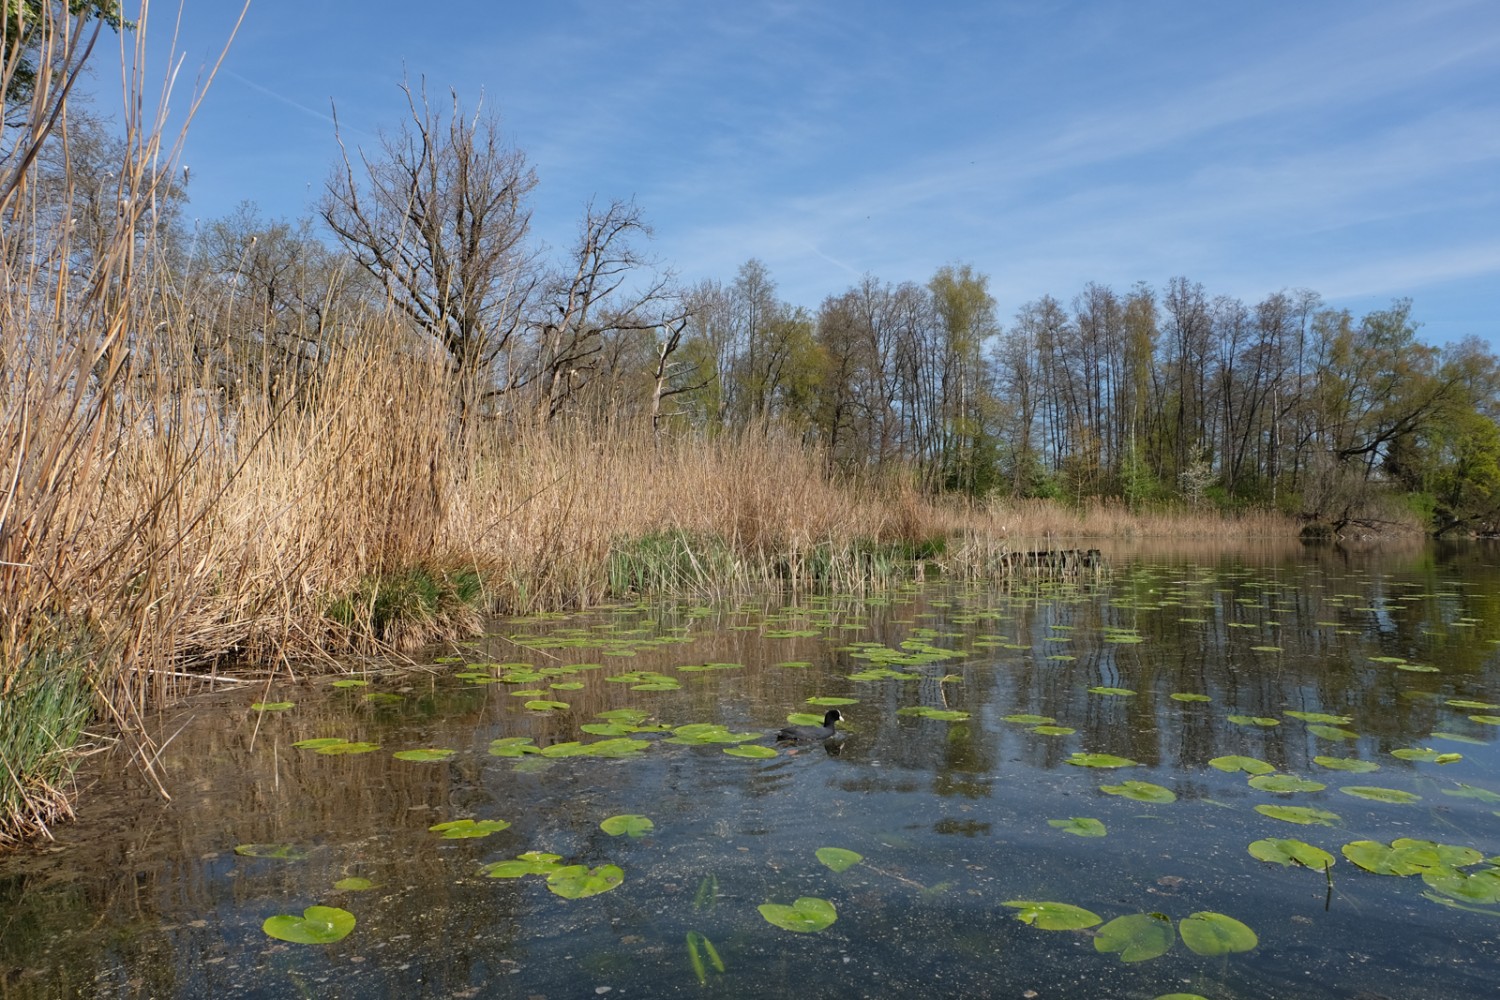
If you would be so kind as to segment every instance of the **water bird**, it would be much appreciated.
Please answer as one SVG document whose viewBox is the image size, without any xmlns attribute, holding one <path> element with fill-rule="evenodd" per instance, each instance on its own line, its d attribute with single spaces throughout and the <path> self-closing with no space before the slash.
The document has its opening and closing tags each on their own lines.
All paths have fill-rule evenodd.
<svg viewBox="0 0 1500 1000">
<path fill-rule="evenodd" d="M 776 735 L 777 742 L 814 741 L 827 740 L 836 734 L 835 724 L 843 718 L 839 710 L 831 709 L 825 713 L 823 726 L 794 725 L 783 728 Z"/>
</svg>

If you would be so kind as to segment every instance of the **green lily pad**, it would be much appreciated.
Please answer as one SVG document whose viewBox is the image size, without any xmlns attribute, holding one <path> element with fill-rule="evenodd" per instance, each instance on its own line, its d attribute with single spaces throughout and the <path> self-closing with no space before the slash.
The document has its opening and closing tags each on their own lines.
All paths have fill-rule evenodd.
<svg viewBox="0 0 1500 1000">
<path fill-rule="evenodd" d="M 251 710 L 265 712 L 276 712 L 289 710 L 294 707 L 294 702 L 257 702 L 250 705 Z"/>
<path fill-rule="evenodd" d="M 240 844 L 233 849 L 235 853 L 242 856 L 283 860 L 305 860 L 308 856 L 308 852 L 301 848 L 286 844 Z"/>
<path fill-rule="evenodd" d="M 818 932 L 825 929 L 837 920 L 836 907 L 829 901 L 814 897 L 801 897 L 790 905 L 767 903 L 759 905 L 758 910 L 767 922 L 786 930 L 802 933 Z"/>
<path fill-rule="evenodd" d="M 1238 725 L 1266 727 L 1266 728 L 1280 726 L 1280 720 L 1267 717 L 1259 717 L 1240 715 L 1227 715 L 1227 720 L 1232 723 Z"/>
<path fill-rule="evenodd" d="M 970 714 L 962 711 L 940 709 L 928 706 L 910 706 L 898 710 L 897 715 L 917 716 L 942 721 L 963 721 L 970 718 Z"/>
<path fill-rule="evenodd" d="M 1173 700 L 1183 702 L 1211 702 L 1211 696 L 1195 693 L 1175 692 L 1168 696 Z"/>
<path fill-rule="evenodd" d="M 467 839 L 485 837 L 492 833 L 502 831 L 510 827 L 512 823 L 502 820 L 475 820 L 470 818 L 439 823 L 428 827 L 429 831 L 441 834 L 444 839 Z"/>
<path fill-rule="evenodd" d="M 1379 765 L 1373 762 L 1349 758 L 1340 758 L 1320 755 L 1313 758 L 1314 762 L 1326 768 L 1352 773 L 1367 773 L 1379 770 Z"/>
<path fill-rule="evenodd" d="M 267 918 L 262 925 L 264 933 L 276 939 L 299 944 L 327 944 L 341 940 L 354 929 L 356 922 L 354 915 L 340 908 L 315 905 L 305 909 L 302 916 L 278 915 Z"/>
<path fill-rule="evenodd" d="M 1087 689 L 1091 693 L 1110 696 L 1127 697 L 1134 697 L 1138 693 L 1133 690 L 1115 687 L 1103 686 L 1096 686 Z"/>
<path fill-rule="evenodd" d="M 1251 777 L 1248 781 L 1249 785 L 1260 790 L 1281 793 L 1310 792 L 1323 790 L 1328 786 L 1323 783 L 1286 774 L 1265 774 Z"/>
<path fill-rule="evenodd" d="M 340 745 L 348 742 L 345 738 L 331 737 L 300 740 L 291 744 L 296 748 L 317 750 L 328 747 Z"/>
<path fill-rule="evenodd" d="M 1463 754 L 1455 752 L 1442 752 L 1426 748 L 1402 748 L 1391 751 L 1392 755 L 1405 760 L 1443 764 L 1453 763 L 1463 759 Z"/>
<path fill-rule="evenodd" d="M 1239 755 L 1227 755 L 1214 758 L 1209 761 L 1209 765 L 1219 770 L 1230 773 L 1243 772 L 1253 775 L 1261 775 L 1273 773 L 1275 768 L 1270 764 L 1256 758 Z"/>
<path fill-rule="evenodd" d="M 1450 699 L 1445 702 L 1448 706 L 1464 709 L 1471 709 L 1480 711 L 1493 710 L 1500 710 L 1500 704 L 1493 703 L 1468 699 Z"/>
<path fill-rule="evenodd" d="M 1176 937 L 1171 920 L 1161 913 L 1142 913 L 1118 917 L 1101 926 L 1094 936 L 1094 946 L 1100 953 L 1116 953 L 1124 963 L 1150 960 L 1166 953 L 1171 947 Z"/>
<path fill-rule="evenodd" d="M 411 750 L 399 751 L 393 754 L 393 758 L 405 761 L 428 762 L 443 761 L 452 758 L 456 753 L 454 749 L 434 748 L 424 748 Z"/>
<path fill-rule="evenodd" d="M 1077 731 L 1074 728 L 1047 724 L 1034 726 L 1030 730 L 1030 732 L 1041 735 L 1048 736 L 1061 736 L 1072 735 Z"/>
<path fill-rule="evenodd" d="M 1335 725 L 1346 725 L 1352 723 L 1352 717 L 1325 713 L 1294 711 L 1289 710 L 1282 713 L 1290 717 L 1306 722 L 1313 723 Z"/>
<path fill-rule="evenodd" d="M 1197 954 L 1205 956 L 1213 956 L 1253 950 L 1258 944 L 1258 937 L 1248 926 L 1236 919 L 1220 913 L 1203 911 L 1194 913 L 1179 922 L 1177 931 L 1188 948 Z"/>
<path fill-rule="evenodd" d="M 494 740 L 490 743 L 489 753 L 494 756 L 501 757 L 520 757 L 526 754 L 535 754 L 540 752 L 539 748 L 532 746 L 532 737 L 507 737 Z"/>
<path fill-rule="evenodd" d="M 547 888 L 555 894 L 567 899 L 578 899 L 600 894 L 611 890 L 623 883 L 624 875 L 622 868 L 612 864 L 604 864 L 591 869 L 584 865 L 565 866 L 557 869 L 547 876 Z"/>
<path fill-rule="evenodd" d="M 516 878 L 531 875 L 545 875 L 557 870 L 561 855 L 533 851 L 523 853 L 515 859 L 490 863 L 481 867 L 480 872 L 489 878 Z"/>
<path fill-rule="evenodd" d="M 821 696 L 817 697 L 809 697 L 805 703 L 820 706 L 829 707 L 846 706 L 860 703 L 858 699 L 835 697 L 828 697 Z"/>
<path fill-rule="evenodd" d="M 369 879 L 361 877 L 347 877 L 334 882 L 333 888 L 345 891 L 366 891 L 376 887 L 375 883 Z"/>
<path fill-rule="evenodd" d="M 1500 793 L 1468 785 L 1460 782 L 1456 789 L 1443 789 L 1442 793 L 1451 797 L 1467 798 L 1489 803 L 1500 803 Z"/>
<path fill-rule="evenodd" d="M 1101 837 L 1107 835 L 1105 825 L 1097 819 L 1082 817 L 1074 817 L 1067 819 L 1056 819 L 1048 820 L 1048 824 L 1067 833 L 1082 837 Z"/>
<path fill-rule="evenodd" d="M 1340 792 L 1355 797 L 1392 804 L 1410 804 L 1421 800 L 1421 796 L 1407 791 L 1375 786 L 1344 786 L 1339 788 Z"/>
<path fill-rule="evenodd" d="M 1470 715 L 1468 719 L 1482 724 L 1500 726 L 1500 716 L 1486 715 Z"/>
<path fill-rule="evenodd" d="M 1070 904 L 1046 901 L 1030 901 L 1013 900 L 1003 902 L 1003 906 L 1019 910 L 1015 917 L 1020 921 L 1044 930 L 1076 930 L 1094 926 L 1103 921 L 1101 917 L 1089 910 Z"/>
<path fill-rule="evenodd" d="M 863 859 L 862 855 L 851 850 L 833 847 L 822 847 L 817 849 L 815 853 L 818 860 L 834 872 L 842 872 Z"/>
<path fill-rule="evenodd" d="M 553 700 L 541 699 L 536 699 L 525 702 L 524 706 L 526 709 L 538 711 L 550 711 L 565 710 L 571 707 L 568 703 Z"/>
<path fill-rule="evenodd" d="M 1252 842 L 1248 848 L 1249 854 L 1260 860 L 1288 867 L 1295 864 L 1318 870 L 1324 870 L 1335 863 L 1335 858 L 1328 852 L 1300 840 L 1290 839 L 1268 838 Z"/>
<path fill-rule="evenodd" d="M 1491 905 L 1500 904 L 1500 868 L 1491 867 L 1471 873 L 1463 873 L 1451 869 L 1422 871 L 1421 878 L 1430 888 L 1445 896 L 1475 905 Z"/>
<path fill-rule="evenodd" d="M 729 747 L 724 748 L 722 752 L 728 755 L 753 759 L 763 759 L 779 756 L 778 752 L 770 747 L 752 744 Z"/>
<path fill-rule="evenodd" d="M 1027 725 L 1042 725 L 1051 724 L 1056 721 L 1053 717 L 1030 714 L 1016 714 L 1002 717 L 1002 721 Z"/>
<path fill-rule="evenodd" d="M 600 828 L 606 833 L 612 836 L 627 835 L 632 838 L 639 838 L 643 837 L 654 829 L 654 822 L 645 816 L 636 814 L 620 814 L 606 819 L 600 823 Z"/>
<path fill-rule="evenodd" d="M 1332 740 L 1355 740 L 1359 735 L 1349 730 L 1327 725 L 1312 724 L 1307 727 L 1308 732 L 1323 739 Z"/>
<path fill-rule="evenodd" d="M 1301 825 L 1319 825 L 1330 826 L 1341 818 L 1329 811 L 1311 807 L 1299 806 L 1267 805 L 1263 804 L 1254 807 L 1255 811 L 1270 818 Z"/>
<path fill-rule="evenodd" d="M 332 681 L 331 687 L 345 689 L 368 686 L 369 681 L 361 679 L 349 678 Z"/>
<path fill-rule="evenodd" d="M 1162 804 L 1174 802 L 1176 798 L 1175 793 L 1165 787 L 1144 781 L 1127 780 L 1117 785 L 1101 785 L 1100 790 L 1108 794 L 1127 798 L 1138 801 Z"/>
<path fill-rule="evenodd" d="M 1072 754 L 1065 762 L 1076 766 L 1098 768 L 1119 768 L 1133 766 L 1138 766 L 1139 762 L 1126 758 L 1114 755 L 1101 753 L 1087 753 L 1079 751 Z"/>
</svg>

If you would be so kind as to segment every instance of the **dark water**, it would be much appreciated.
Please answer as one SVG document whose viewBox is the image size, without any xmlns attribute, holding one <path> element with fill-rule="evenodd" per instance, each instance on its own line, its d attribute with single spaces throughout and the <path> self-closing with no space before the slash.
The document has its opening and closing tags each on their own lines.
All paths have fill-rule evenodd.
<svg viewBox="0 0 1500 1000">
<path fill-rule="evenodd" d="M 1500 714 L 1448 701 L 1500 702 L 1500 563 L 1493 550 L 1469 547 L 1352 555 L 1332 549 L 1116 560 L 1101 579 L 995 588 L 928 584 L 877 596 L 743 602 L 731 607 L 619 607 L 572 618 L 496 622 L 485 641 L 345 689 L 317 676 L 206 695 L 161 720 L 161 764 L 174 797 L 163 802 L 118 755 L 90 762 L 79 820 L 39 850 L 0 857 L 0 997 L 880 997 L 1345 998 L 1406 1000 L 1495 996 L 1500 905 L 1445 906 L 1420 878 L 1371 874 L 1340 855 L 1344 843 L 1420 838 L 1500 856 L 1500 780 L 1499 727 L 1469 717 Z M 752 760 L 640 733 L 651 745 L 634 759 L 495 757 L 488 750 L 496 738 L 529 736 L 537 746 L 606 738 L 579 732 L 607 709 L 638 708 L 671 725 L 709 722 L 769 734 L 814 696 L 849 697 L 845 741 Z M 1018 922 L 1006 900 L 1069 902 L 1108 920 L 1134 913 L 1226 913 L 1258 933 L 1254 950 L 1204 958 L 1179 941 L 1163 956 L 1131 964 L 1096 949 L 1092 930 L 1050 932 Z M 543 878 L 487 879 L 479 867 L 531 849 L 625 872 L 618 889 L 571 901 L 552 893 Z M 291 945 L 265 936 L 262 922 L 319 903 L 354 913 L 355 931 L 332 945 Z M 1207 762 L 1237 753 L 1328 787 L 1289 795 L 1259 790 Z M 1331 874 L 1255 860 L 1246 845 L 1268 837 L 1301 839 L 1335 855 Z M 759 904 L 828 899 L 839 918 L 821 933 L 790 933 L 763 920 Z M 525 662 L 539 668 L 603 664 L 529 684 L 473 683 L 474 664 Z M 913 678 L 851 680 L 878 646 L 907 655 L 938 647 L 948 658 L 894 665 Z M 428 827 L 459 818 L 506 819 L 512 826 L 482 839 L 444 840 Z M 1294 825 L 1255 812 L 1255 805 L 1305 805 L 1337 814 L 1331 825 Z M 292 743 L 331 735 L 380 745 L 369 754 L 321 755 Z M 1128 779 L 1172 790 L 1177 801 L 1155 805 L 1101 792 Z M 644 838 L 608 836 L 599 822 L 622 812 L 649 816 L 656 828 Z M 1287 711 L 1346 715 L 1352 739 L 1320 734 Z M 607 677 L 652 670 L 679 680 L 679 690 L 645 691 Z M 1125 756 L 1139 765 L 1108 771 L 1066 763 L 1078 751 Z M 725 966 L 694 971 L 687 934 L 706 936 Z M 1077 816 L 1103 821 L 1106 837 L 1078 838 L 1047 823 Z M 1421 796 L 1409 804 L 1366 800 L 1339 790 L 1370 785 Z M 818 847 L 852 849 L 864 860 L 839 873 L 818 862 Z M 243 844 L 292 845 L 302 860 L 237 856 Z M 447 762 L 401 761 L 392 752 L 429 746 L 456 750 Z M 1073 734 L 1041 735 L 1006 715 L 1047 715 Z M 568 710 L 528 711 L 516 689 L 544 690 Z M 1373 773 L 1345 773 L 1314 762 L 1316 755 L 1376 762 Z M 1404 747 L 1462 754 L 1447 765 L 1394 757 Z M 922 705 L 968 713 L 957 722 L 898 713 Z M 376 883 L 364 892 L 333 888 L 351 875 Z M 252 712 L 260 700 L 295 702 L 286 712 Z"/>
</svg>

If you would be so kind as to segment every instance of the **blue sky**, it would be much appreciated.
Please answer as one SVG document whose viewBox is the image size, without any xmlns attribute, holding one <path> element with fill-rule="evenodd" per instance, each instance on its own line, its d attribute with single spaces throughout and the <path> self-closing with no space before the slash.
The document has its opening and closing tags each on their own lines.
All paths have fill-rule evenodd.
<svg viewBox="0 0 1500 1000">
<path fill-rule="evenodd" d="M 308 216 L 338 153 L 328 112 L 333 101 L 354 145 L 399 121 L 403 73 L 472 106 L 482 98 L 538 172 L 534 229 L 553 248 L 567 247 L 587 200 L 634 196 L 657 233 L 651 251 L 685 281 L 732 278 L 745 259 L 761 258 L 787 301 L 812 308 L 870 273 L 883 280 L 925 282 L 941 264 L 967 262 L 988 276 L 1004 324 L 1021 304 L 1049 293 L 1067 303 L 1090 280 L 1125 290 L 1139 280 L 1160 288 L 1178 274 L 1250 303 L 1277 289 L 1310 288 L 1357 313 L 1408 295 L 1429 342 L 1475 334 L 1500 347 L 1500 10 L 1492 0 L 1261 2 L 873 2 L 769 0 L 551 0 L 547 2 L 339 0 L 254 0 L 188 137 L 182 161 L 191 166 L 192 217 L 214 219 L 249 198 L 271 218 Z M 238 12 L 237 0 L 187 3 L 177 48 L 184 61 L 173 106 L 181 109 L 193 76 L 216 55 Z M 147 32 L 157 68 L 164 67 L 174 7 L 158 0 Z"/>
</svg>

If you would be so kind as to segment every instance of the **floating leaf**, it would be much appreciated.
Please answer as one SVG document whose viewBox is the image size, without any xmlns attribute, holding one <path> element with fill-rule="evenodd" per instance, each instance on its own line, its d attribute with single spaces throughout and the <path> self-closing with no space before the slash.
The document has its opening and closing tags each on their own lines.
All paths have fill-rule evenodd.
<svg viewBox="0 0 1500 1000">
<path fill-rule="evenodd" d="M 1176 794 L 1162 786 L 1142 781 L 1128 780 L 1118 785 L 1101 785 L 1099 789 L 1107 794 L 1128 798 L 1133 800 L 1154 803 L 1170 803 L 1176 801 Z"/>
<path fill-rule="evenodd" d="M 348 743 L 347 739 L 334 737 L 319 738 L 307 739 L 295 742 L 292 745 L 297 748 L 317 750 L 323 748 Z"/>
<path fill-rule="evenodd" d="M 548 889 L 556 895 L 569 899 L 584 898 L 612 890 L 623 882 L 624 874 L 622 869 L 612 864 L 604 864 L 591 869 L 584 865 L 575 865 L 558 868 L 546 877 Z"/>
<path fill-rule="evenodd" d="M 1463 759 L 1463 755 L 1455 752 L 1442 752 L 1426 748 L 1402 748 L 1391 751 L 1392 755 L 1405 760 L 1443 764 L 1453 763 Z"/>
<path fill-rule="evenodd" d="M 305 909 L 301 917 L 290 915 L 278 915 L 267 918 L 262 925 L 264 933 L 276 939 L 299 944 L 327 944 L 341 940 L 353 930 L 356 922 L 354 915 L 340 908 L 315 905 Z"/>
<path fill-rule="evenodd" d="M 1262 727 L 1272 727 L 1280 725 L 1280 720 L 1267 717 L 1257 717 L 1241 715 L 1230 715 L 1226 717 L 1228 721 L 1237 725 L 1252 725 Z"/>
<path fill-rule="evenodd" d="M 253 710 L 264 712 L 272 712 L 285 711 L 294 707 L 294 702 L 260 702 L 252 703 L 249 707 Z"/>
<path fill-rule="evenodd" d="M 728 755 L 754 759 L 762 759 L 775 757 L 779 755 L 774 748 L 758 745 L 741 745 L 743 746 L 726 747 L 722 752 Z"/>
<path fill-rule="evenodd" d="M 1049 825 L 1068 833 L 1083 837 L 1101 837 L 1107 835 L 1105 825 L 1097 819 L 1082 817 L 1074 817 L 1067 819 L 1056 819 L 1048 820 Z"/>
<path fill-rule="evenodd" d="M 1455 797 L 1473 799 L 1489 803 L 1500 803 L 1500 793 L 1468 785 L 1460 782 L 1456 789 L 1444 789 L 1443 794 Z"/>
<path fill-rule="evenodd" d="M 790 905 L 767 903 L 759 905 L 758 910 L 767 922 L 786 930 L 802 933 L 816 932 L 825 929 L 837 920 L 837 912 L 833 904 L 826 900 L 814 897 L 801 897 Z"/>
<path fill-rule="evenodd" d="M 533 754 L 541 752 L 538 748 L 529 744 L 533 742 L 531 737 L 507 737 L 494 740 L 490 743 L 489 753 L 494 756 L 501 757 L 520 757 L 526 754 Z"/>
<path fill-rule="evenodd" d="M 1243 772 L 1253 775 L 1269 774 L 1275 770 L 1272 765 L 1256 758 L 1238 755 L 1227 755 L 1214 758 L 1209 761 L 1210 766 L 1228 773 Z"/>
<path fill-rule="evenodd" d="M 368 686 L 369 682 L 367 680 L 350 678 L 345 678 L 333 681 L 331 686 L 335 688 L 345 689 L 359 687 Z"/>
<path fill-rule="evenodd" d="M 1075 930 L 1091 927 L 1100 923 L 1102 918 L 1089 910 L 1070 904 L 1055 902 L 1013 900 L 1004 902 L 1004 906 L 1019 910 L 1015 917 L 1022 922 L 1044 930 Z"/>
<path fill-rule="evenodd" d="M 1469 874 L 1449 869 L 1426 870 L 1421 873 L 1423 881 L 1432 889 L 1446 896 L 1472 904 L 1483 905 L 1500 904 L 1500 868 L 1490 867 Z"/>
<path fill-rule="evenodd" d="M 1250 646 L 1251 651 L 1262 652 L 1279 652 L 1283 651 L 1281 646 L 1267 645 Z"/>
<path fill-rule="evenodd" d="M 1308 868 L 1324 870 L 1336 863 L 1333 855 L 1322 849 L 1295 839 L 1268 838 L 1252 842 L 1248 848 L 1250 854 L 1260 860 L 1289 867 L 1295 863 Z"/>
<path fill-rule="evenodd" d="M 1213 956 L 1253 950 L 1258 944 L 1258 937 L 1248 926 L 1236 919 L 1220 913 L 1203 911 L 1194 913 L 1179 922 L 1178 932 L 1186 946 L 1199 955 Z"/>
<path fill-rule="evenodd" d="M 1342 793 L 1359 798 L 1393 804 L 1409 804 L 1419 801 L 1421 796 L 1407 791 L 1375 786 L 1344 786 L 1339 789 Z"/>
<path fill-rule="evenodd" d="M 1016 714 L 1002 717 L 1002 721 L 1027 725 L 1040 725 L 1051 724 L 1056 721 L 1053 717 L 1030 714 Z"/>
<path fill-rule="evenodd" d="M 1046 736 L 1060 736 L 1071 735 L 1075 733 L 1076 729 L 1069 727 L 1050 725 L 1038 725 L 1030 729 L 1030 732 Z"/>
<path fill-rule="evenodd" d="M 494 832 L 503 831 L 511 826 L 510 822 L 502 820 L 485 820 L 477 821 L 471 818 L 467 818 L 430 825 L 429 831 L 441 834 L 444 839 L 465 839 L 485 837 Z"/>
<path fill-rule="evenodd" d="M 345 891 L 365 891 L 375 888 L 375 883 L 364 877 L 347 877 L 334 882 L 333 888 Z"/>
<path fill-rule="evenodd" d="M 558 701 L 542 699 L 536 699 L 525 702 L 524 707 L 529 710 L 544 711 L 565 710 L 571 707 L 568 703 Z"/>
<path fill-rule="evenodd" d="M 1352 722 L 1352 717 L 1325 713 L 1294 711 L 1289 710 L 1282 713 L 1290 717 L 1306 722 L 1334 725 L 1346 725 Z"/>
<path fill-rule="evenodd" d="M 307 850 L 286 844 L 241 844 L 234 848 L 235 853 L 242 856 L 286 860 L 303 860 L 308 857 Z"/>
<path fill-rule="evenodd" d="M 970 718 L 969 713 L 956 710 L 946 710 L 928 706 L 910 706 L 898 710 L 897 715 L 919 716 L 940 721 L 963 721 Z"/>
<path fill-rule="evenodd" d="M 1169 694 L 1170 699 L 1182 702 L 1209 702 L 1213 699 L 1206 695 L 1195 693 L 1185 693 L 1180 692 Z"/>
<path fill-rule="evenodd" d="M 1326 725 L 1309 725 L 1306 731 L 1321 738 L 1331 740 L 1352 740 L 1358 738 L 1358 734 L 1348 730 Z"/>
<path fill-rule="evenodd" d="M 1254 807 L 1257 812 L 1270 818 L 1301 825 L 1319 825 L 1330 826 L 1341 818 L 1329 811 L 1311 807 L 1299 806 L 1267 805 L 1263 804 Z"/>
<path fill-rule="evenodd" d="M 1445 702 L 1448 706 L 1464 709 L 1471 709 L 1480 711 L 1491 710 L 1500 710 L 1500 704 L 1468 699 L 1450 699 Z"/>
<path fill-rule="evenodd" d="M 600 823 L 600 828 L 606 833 L 612 836 L 627 835 L 632 838 L 641 838 L 654 829 L 654 822 L 645 816 L 637 814 L 620 814 L 608 818 Z"/>
<path fill-rule="evenodd" d="M 1349 758 L 1337 758 L 1319 755 L 1313 758 L 1314 762 L 1326 768 L 1352 773 L 1367 773 L 1379 770 L 1379 765 L 1373 762 Z"/>
<path fill-rule="evenodd" d="M 456 753 L 454 749 L 432 748 L 399 751 L 393 754 L 393 758 L 405 761 L 430 762 L 447 760 L 453 757 Z"/>
<path fill-rule="evenodd" d="M 1137 692 L 1133 690 L 1115 687 L 1101 686 L 1096 686 L 1088 689 L 1090 693 L 1110 696 L 1129 697 L 1135 696 Z"/>
<path fill-rule="evenodd" d="M 1130 759 L 1114 755 L 1101 753 L 1087 753 L 1079 751 L 1074 753 L 1067 759 L 1066 763 L 1077 766 L 1099 768 L 1118 768 L 1132 766 L 1138 766 L 1138 762 Z"/>
<path fill-rule="evenodd" d="M 820 706 L 829 707 L 853 705 L 859 703 L 858 699 L 835 697 L 809 697 L 805 703 Z"/>
<path fill-rule="evenodd" d="M 1483 724 L 1500 726 L 1500 716 L 1486 715 L 1470 715 L 1468 719 Z"/>
<path fill-rule="evenodd" d="M 1161 913 L 1142 913 L 1118 917 L 1101 926 L 1094 937 L 1094 946 L 1100 953 L 1116 953 L 1124 962 L 1137 962 L 1152 959 L 1166 953 L 1176 940 L 1171 920 Z"/>
<path fill-rule="evenodd" d="M 834 872 L 842 872 L 862 860 L 863 856 L 851 850 L 833 847 L 822 847 L 817 849 L 815 853 L 818 860 Z"/>
<path fill-rule="evenodd" d="M 539 852 L 525 852 L 515 859 L 490 863 L 481 867 L 480 872 L 488 877 L 495 878 L 515 878 L 531 875 L 545 875 L 557 870 L 561 855 Z"/>
<path fill-rule="evenodd" d="M 1268 774 L 1251 777 L 1248 781 L 1249 785 L 1260 790 L 1281 793 L 1310 792 L 1324 790 L 1327 786 L 1323 783 L 1286 774 Z"/>
</svg>

